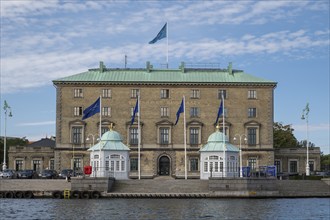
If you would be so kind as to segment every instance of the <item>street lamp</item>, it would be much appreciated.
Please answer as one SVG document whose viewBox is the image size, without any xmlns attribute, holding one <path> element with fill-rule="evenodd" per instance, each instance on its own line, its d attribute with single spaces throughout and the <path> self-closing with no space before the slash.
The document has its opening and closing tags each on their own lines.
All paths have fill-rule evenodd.
<svg viewBox="0 0 330 220">
<path fill-rule="evenodd" d="M 5 126 L 4 137 L 4 159 L 2 169 L 5 170 L 6 170 L 7 166 L 6 165 L 6 129 L 7 113 L 8 109 L 9 111 L 9 115 L 7 116 L 11 117 L 13 116 L 11 111 L 11 107 L 7 104 L 6 99 L 4 102 L 4 106 L 3 108 L 5 113 L 4 128 Z"/>
<path fill-rule="evenodd" d="M 100 135 L 96 134 L 97 135 L 89 134 L 86 139 L 86 141 L 90 141 L 90 137 L 89 139 L 90 135 L 92 138 L 92 144 L 94 145 L 95 138 Z M 100 139 L 98 138 L 95 140 L 97 141 Z"/>
<path fill-rule="evenodd" d="M 241 141 L 244 136 L 244 140 L 246 143 L 247 139 L 247 136 L 245 134 L 241 134 L 240 136 L 240 134 L 236 134 L 233 139 L 235 141 L 237 140 L 236 136 L 240 137 L 239 138 L 239 142 L 240 148 L 239 146 L 240 150 L 239 148 L 240 158 L 240 176 L 242 179 L 243 175 L 242 162 L 242 150 Z"/>
<path fill-rule="evenodd" d="M 306 176 L 309 176 L 310 175 L 309 158 L 309 148 L 308 150 L 309 142 L 309 136 L 308 121 L 309 107 L 309 103 L 307 103 L 305 109 L 304 107 L 301 119 L 304 120 L 306 120 L 306 134 L 307 138 L 306 143 L 307 152 L 306 167 Z"/>
</svg>

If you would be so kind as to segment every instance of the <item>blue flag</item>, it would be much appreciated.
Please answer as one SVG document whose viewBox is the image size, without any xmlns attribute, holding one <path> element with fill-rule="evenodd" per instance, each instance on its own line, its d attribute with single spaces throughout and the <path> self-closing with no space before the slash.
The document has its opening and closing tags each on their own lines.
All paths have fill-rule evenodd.
<svg viewBox="0 0 330 220">
<path fill-rule="evenodd" d="M 131 121 L 131 126 L 134 122 L 135 116 L 138 111 L 139 106 L 138 99 L 137 99 L 135 107 L 133 113 Z"/>
<path fill-rule="evenodd" d="M 165 23 L 165 25 L 163 27 L 154 39 L 149 42 L 149 44 L 153 44 L 157 42 L 157 41 L 167 37 L 167 23 Z"/>
<path fill-rule="evenodd" d="M 184 113 L 184 101 L 183 98 L 180 106 L 176 114 L 176 118 L 177 116 L 176 120 L 175 125 L 177 124 L 181 113 Z"/>
<path fill-rule="evenodd" d="M 223 114 L 223 103 L 221 99 L 220 105 L 218 111 L 217 118 L 215 124 L 217 124 L 220 116 Z"/>
<path fill-rule="evenodd" d="M 83 115 L 82 120 L 86 119 L 96 114 L 96 113 L 100 113 L 100 98 L 98 98 L 94 103 L 83 111 Z"/>
</svg>

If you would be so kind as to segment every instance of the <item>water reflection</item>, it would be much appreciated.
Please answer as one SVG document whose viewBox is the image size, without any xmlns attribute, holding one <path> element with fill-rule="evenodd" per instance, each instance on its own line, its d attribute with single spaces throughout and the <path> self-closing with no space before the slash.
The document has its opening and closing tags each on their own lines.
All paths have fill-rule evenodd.
<svg viewBox="0 0 330 220">
<path fill-rule="evenodd" d="M 0 213 L 0 219 L 94 219 L 176 219 L 330 219 L 330 199 L 326 198 L 313 198 L 311 199 L 110 199 L 88 200 L 66 200 L 44 199 L 0 199 L 1 208 Z"/>
</svg>

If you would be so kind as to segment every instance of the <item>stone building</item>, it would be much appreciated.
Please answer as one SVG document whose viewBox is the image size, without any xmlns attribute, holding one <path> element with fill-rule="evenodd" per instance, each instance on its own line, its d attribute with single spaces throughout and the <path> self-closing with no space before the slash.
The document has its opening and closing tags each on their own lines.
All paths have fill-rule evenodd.
<svg viewBox="0 0 330 220">
<path fill-rule="evenodd" d="M 243 166 L 250 165 L 253 169 L 261 166 L 274 164 L 273 133 L 273 111 L 275 82 L 250 75 L 241 70 L 234 70 L 230 63 L 227 69 L 211 68 L 191 68 L 183 63 L 176 69 L 155 69 L 148 61 L 145 68 L 132 69 L 106 68 L 101 61 L 99 68 L 91 69 L 85 72 L 52 81 L 56 89 L 56 132 L 55 165 L 58 170 L 75 166 L 80 167 L 90 164 L 88 149 L 97 142 L 98 138 L 100 119 L 99 114 L 82 121 L 83 110 L 92 104 L 100 95 L 102 100 L 101 119 L 101 128 L 102 134 L 108 131 L 108 127 L 112 122 L 117 130 L 123 137 L 123 141 L 130 149 L 130 178 L 137 178 L 138 153 L 137 121 L 132 126 L 130 122 L 137 96 L 140 95 L 141 156 L 141 178 L 153 178 L 160 175 L 168 175 L 178 178 L 184 178 L 184 127 L 182 119 L 175 126 L 176 114 L 183 96 L 185 96 L 188 178 L 199 177 L 200 173 L 200 148 L 206 143 L 209 136 L 216 131 L 216 119 L 221 97 L 224 96 L 225 102 L 224 110 L 225 114 L 225 133 L 231 143 L 236 134 L 246 134 L 248 139 L 247 143 L 242 143 L 243 159 Z"/>
<path fill-rule="evenodd" d="M 274 165 L 276 165 L 277 171 L 279 173 L 283 173 L 292 175 L 293 174 L 301 174 L 299 175 L 306 173 L 306 169 L 307 151 L 306 147 L 302 147 L 300 148 L 276 148 L 275 151 L 275 158 Z M 311 147 L 313 148 L 309 148 L 309 161 L 310 171 L 312 175 L 316 171 L 320 171 L 321 169 L 320 165 L 321 161 L 320 160 L 320 156 L 321 152 L 319 147 Z"/>
<path fill-rule="evenodd" d="M 47 137 L 32 143 L 25 146 L 10 146 L 8 152 L 8 168 L 16 171 L 28 169 L 34 170 L 40 172 L 45 169 L 55 169 L 55 161 L 54 157 L 55 139 L 54 137 L 48 138 Z"/>
</svg>

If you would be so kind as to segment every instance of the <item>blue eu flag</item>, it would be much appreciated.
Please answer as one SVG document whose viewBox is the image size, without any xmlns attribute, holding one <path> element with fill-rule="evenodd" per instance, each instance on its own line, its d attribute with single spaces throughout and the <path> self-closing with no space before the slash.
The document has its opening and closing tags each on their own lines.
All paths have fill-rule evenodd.
<svg viewBox="0 0 330 220">
<path fill-rule="evenodd" d="M 157 42 L 157 41 L 167 37 L 167 23 L 165 23 L 165 25 L 163 27 L 154 39 L 149 42 L 149 44 L 153 44 Z"/>
<path fill-rule="evenodd" d="M 133 113 L 131 121 L 131 126 L 134 122 L 135 116 L 138 111 L 138 107 L 139 103 L 138 102 L 138 98 L 133 112 Z"/>
<path fill-rule="evenodd" d="M 176 114 L 176 118 L 177 116 L 176 120 L 175 125 L 177 124 L 181 113 L 184 113 L 184 100 L 182 100 L 181 104 Z"/>
<path fill-rule="evenodd" d="M 83 116 L 82 120 L 86 119 L 100 112 L 100 98 L 98 98 L 94 103 L 83 111 Z"/>
<path fill-rule="evenodd" d="M 222 99 L 218 110 L 217 118 L 215 124 L 217 124 L 220 117 L 223 113 L 223 104 Z"/>
</svg>

